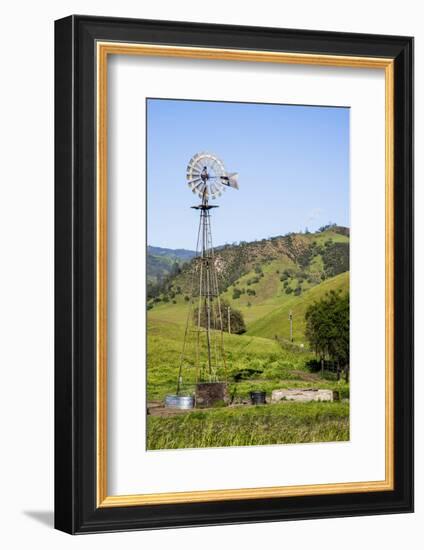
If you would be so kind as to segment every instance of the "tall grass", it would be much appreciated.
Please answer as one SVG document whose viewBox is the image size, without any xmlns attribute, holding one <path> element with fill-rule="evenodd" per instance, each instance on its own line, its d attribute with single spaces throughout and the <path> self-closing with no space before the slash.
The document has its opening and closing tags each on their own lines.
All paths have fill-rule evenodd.
<svg viewBox="0 0 424 550">
<path fill-rule="evenodd" d="M 323 402 L 295 403 L 285 402 L 280 404 L 251 407 L 240 407 L 216 409 L 199 412 L 193 412 L 167 417 L 148 416 L 148 435 L 147 450 L 240 446 L 345 441 L 349 440 L 349 404 L 344 402 Z"/>
</svg>

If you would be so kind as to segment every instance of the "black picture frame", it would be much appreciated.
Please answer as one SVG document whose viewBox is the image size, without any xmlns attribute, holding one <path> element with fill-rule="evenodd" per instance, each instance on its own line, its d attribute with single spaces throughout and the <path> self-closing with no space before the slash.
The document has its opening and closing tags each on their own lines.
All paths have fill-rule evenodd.
<svg viewBox="0 0 424 550">
<path fill-rule="evenodd" d="M 81 533 L 272 521 L 409 512 L 413 511 L 413 39 L 408 37 L 172 22 L 72 15 L 55 22 L 55 522 L 55 528 L 72 534 Z M 98 40 L 309 53 L 342 56 L 381 57 L 394 59 L 394 93 L 394 317 L 394 490 L 372 492 L 140 506 L 97 507 L 96 489 L 96 160 L 95 45 Z"/>
</svg>

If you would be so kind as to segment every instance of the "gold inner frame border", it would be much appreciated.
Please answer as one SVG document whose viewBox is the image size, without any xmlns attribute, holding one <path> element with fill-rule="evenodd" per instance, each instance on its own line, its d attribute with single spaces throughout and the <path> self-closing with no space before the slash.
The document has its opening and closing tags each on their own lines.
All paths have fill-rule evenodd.
<svg viewBox="0 0 424 550">
<path fill-rule="evenodd" d="M 97 146 L 96 155 L 97 221 L 96 225 L 97 239 L 96 269 L 97 275 L 96 317 L 97 322 L 96 351 L 97 408 L 96 413 L 97 507 L 139 506 L 153 504 L 166 504 L 299 496 L 384 491 L 394 490 L 394 135 L 394 60 L 390 58 L 380 58 L 245 50 L 157 45 L 150 44 L 97 41 L 96 46 L 97 78 L 96 98 L 97 102 Z M 307 485 L 264 487 L 182 492 L 121 495 L 108 496 L 107 488 L 107 180 L 107 64 L 109 55 L 127 55 L 205 59 L 342 67 L 384 69 L 385 77 L 385 305 L 385 480 Z"/>
</svg>

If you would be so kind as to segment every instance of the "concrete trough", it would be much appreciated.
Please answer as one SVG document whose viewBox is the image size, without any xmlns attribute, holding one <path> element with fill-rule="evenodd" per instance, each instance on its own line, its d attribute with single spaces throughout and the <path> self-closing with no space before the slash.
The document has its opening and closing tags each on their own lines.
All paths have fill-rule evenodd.
<svg viewBox="0 0 424 550">
<path fill-rule="evenodd" d="M 299 402 L 322 401 L 334 401 L 335 399 L 334 393 L 332 390 L 322 389 L 278 389 L 272 391 L 271 400 L 272 403 L 277 403 L 281 401 L 294 401 Z"/>
</svg>

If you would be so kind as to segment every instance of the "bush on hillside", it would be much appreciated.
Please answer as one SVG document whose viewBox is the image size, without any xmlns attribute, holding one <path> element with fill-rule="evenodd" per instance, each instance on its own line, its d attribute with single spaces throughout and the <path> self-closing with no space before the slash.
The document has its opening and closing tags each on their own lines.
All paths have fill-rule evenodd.
<svg viewBox="0 0 424 550">
<path fill-rule="evenodd" d="M 210 328 L 216 330 L 223 330 L 224 332 L 228 332 L 228 308 L 230 308 L 230 332 L 233 334 L 242 334 L 247 331 L 243 315 L 240 311 L 234 308 L 225 300 L 221 299 L 219 304 L 212 301 L 211 308 Z M 201 327 L 206 328 L 207 326 L 207 315 L 205 309 L 202 307 L 200 318 L 200 323 Z M 193 313 L 193 320 L 196 325 L 198 322 L 198 315 L 199 309 L 197 306 Z M 219 315 L 219 307 L 220 305 L 221 315 Z"/>
<path fill-rule="evenodd" d="M 239 299 L 242 293 L 240 289 L 236 288 L 234 288 L 232 298 L 234 300 Z"/>
</svg>

